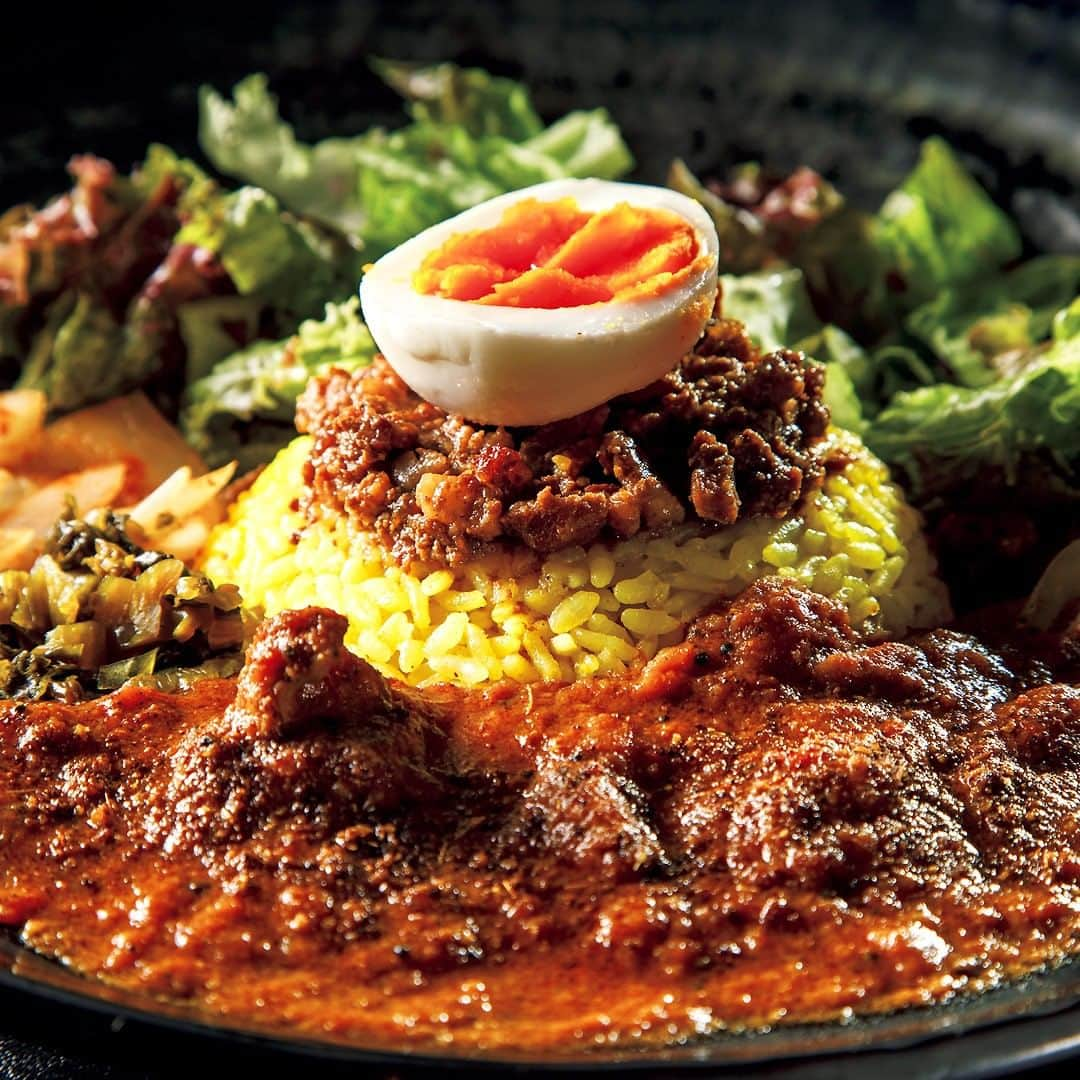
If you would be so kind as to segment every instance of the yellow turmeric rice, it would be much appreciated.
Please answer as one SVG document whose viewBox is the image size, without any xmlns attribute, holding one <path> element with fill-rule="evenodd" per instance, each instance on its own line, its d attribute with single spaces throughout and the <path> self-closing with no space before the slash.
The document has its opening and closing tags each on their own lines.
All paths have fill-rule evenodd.
<svg viewBox="0 0 1080 1080">
<path fill-rule="evenodd" d="M 851 461 L 786 520 L 750 519 L 729 527 L 681 526 L 664 534 L 565 549 L 540 560 L 532 551 L 499 552 L 458 568 L 415 576 L 395 565 L 370 533 L 357 530 L 344 518 L 308 522 L 295 507 L 311 439 L 295 438 L 235 503 L 226 522 L 216 527 L 202 556 L 201 569 L 217 582 L 235 582 L 248 605 L 270 614 L 313 604 L 325 605 L 349 617 L 348 646 L 385 674 L 418 686 L 445 681 L 473 687 L 505 678 L 522 681 L 570 679 L 619 672 L 681 638 L 690 619 L 718 598 L 732 596 L 759 577 L 773 573 L 842 601 L 856 626 L 870 633 L 899 634 L 916 627 L 938 625 L 948 617 L 948 599 L 921 531 L 921 521 L 879 461 L 852 435 L 834 430 L 829 433 Z"/>
</svg>

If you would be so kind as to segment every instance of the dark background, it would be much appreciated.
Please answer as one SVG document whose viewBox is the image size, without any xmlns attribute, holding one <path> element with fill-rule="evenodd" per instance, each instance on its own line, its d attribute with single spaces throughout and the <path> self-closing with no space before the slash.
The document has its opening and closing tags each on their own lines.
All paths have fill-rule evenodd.
<svg viewBox="0 0 1080 1080">
<path fill-rule="evenodd" d="M 989 0 L 674 3 L 494 0 L 236 4 L 180 0 L 166 4 L 84 4 L 79 10 L 28 4 L 5 14 L 4 53 L 0 69 L 0 207 L 26 200 L 39 202 L 67 186 L 63 167 L 73 152 L 93 151 L 127 168 L 142 156 L 149 141 L 161 141 L 197 158 L 196 95 L 203 81 L 225 90 L 250 71 L 267 71 L 287 117 L 305 140 L 403 121 L 399 100 L 369 72 L 365 56 L 456 60 L 527 80 L 542 115 L 551 119 L 574 107 L 607 106 L 639 160 L 638 178 L 659 182 L 675 154 L 704 174 L 753 157 L 781 169 L 807 162 L 835 181 L 848 196 L 871 209 L 911 166 L 923 136 L 942 132 L 962 153 L 994 195 L 1016 215 L 1033 250 L 1080 250 L 1080 14 L 1075 3 Z M 167 1033 L 0 990 L 0 1075 L 8 1080 L 216 1075 L 244 1069 L 276 1072 L 282 1061 L 264 1050 Z M 1080 1018 L 1073 1014 L 1032 1035 L 1003 1030 L 967 1051 L 956 1041 L 926 1052 L 876 1055 L 849 1075 L 938 1076 L 1012 1068 L 1028 1044 L 1052 1054 L 1055 1039 L 1077 1034 Z M 1076 1064 L 1043 1067 L 1040 1077 L 1076 1075 Z M 320 1063 L 323 1076 L 346 1076 L 346 1070 Z M 839 1066 L 821 1065 L 813 1075 L 839 1075 Z"/>
<path fill-rule="evenodd" d="M 267 71 L 288 118 L 306 140 L 403 122 L 400 102 L 368 69 L 366 56 L 459 60 L 527 80 L 541 113 L 551 119 L 574 107 L 607 106 L 639 158 L 639 178 L 659 182 L 674 155 L 705 171 L 755 157 L 781 169 L 809 163 L 841 183 L 847 196 L 872 207 L 911 166 L 921 137 L 940 131 L 966 153 L 982 179 L 1019 216 L 1030 238 L 1042 249 L 1080 248 L 1080 7 L 1073 1 L 1007 3 L 1000 0 L 797 0 L 661 3 L 644 0 L 397 0 L 245 4 L 184 0 L 170 4 L 87 4 L 74 11 L 22 7 L 0 63 L 0 204 L 43 199 L 65 187 L 64 163 L 76 151 L 92 150 L 126 168 L 142 156 L 149 141 L 162 141 L 198 158 L 195 97 L 203 81 L 225 90 L 251 70 Z"/>
</svg>

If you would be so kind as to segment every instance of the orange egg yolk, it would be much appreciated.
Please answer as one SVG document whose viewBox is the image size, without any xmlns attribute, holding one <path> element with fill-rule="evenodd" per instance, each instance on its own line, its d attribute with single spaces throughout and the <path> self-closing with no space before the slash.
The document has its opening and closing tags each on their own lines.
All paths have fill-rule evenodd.
<svg viewBox="0 0 1080 1080">
<path fill-rule="evenodd" d="M 694 229 L 686 220 L 671 211 L 620 204 L 598 213 L 583 212 L 572 197 L 551 202 L 525 199 L 509 208 L 495 227 L 452 235 L 441 247 L 428 254 L 413 277 L 413 286 L 419 293 L 489 305 L 551 309 L 658 296 L 690 276 L 703 258 Z"/>
</svg>

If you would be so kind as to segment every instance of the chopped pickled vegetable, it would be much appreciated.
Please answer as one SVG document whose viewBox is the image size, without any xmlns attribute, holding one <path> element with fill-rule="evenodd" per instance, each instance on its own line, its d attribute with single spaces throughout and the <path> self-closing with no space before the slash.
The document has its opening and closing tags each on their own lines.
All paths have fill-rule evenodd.
<svg viewBox="0 0 1080 1080">
<path fill-rule="evenodd" d="M 0 572 L 0 697 L 26 699 L 53 698 L 72 703 L 131 682 L 168 690 L 186 689 L 200 678 L 232 675 L 240 666 L 247 626 L 238 591 L 232 586 L 215 587 L 206 577 L 189 572 L 180 560 L 142 546 L 148 534 L 135 521 L 113 511 L 95 511 L 82 520 L 71 517 L 58 521 L 48 535 L 44 551 L 29 569 Z"/>
</svg>

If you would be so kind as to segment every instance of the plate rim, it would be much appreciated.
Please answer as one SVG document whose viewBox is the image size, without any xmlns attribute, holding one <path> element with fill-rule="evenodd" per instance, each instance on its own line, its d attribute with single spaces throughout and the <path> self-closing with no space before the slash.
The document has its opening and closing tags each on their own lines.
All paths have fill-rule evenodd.
<svg viewBox="0 0 1080 1080">
<path fill-rule="evenodd" d="M 1059 964 L 979 993 L 849 1021 L 781 1026 L 759 1032 L 722 1034 L 681 1045 L 623 1048 L 610 1055 L 588 1049 L 544 1055 L 465 1049 L 374 1045 L 290 1032 L 278 1026 L 229 1021 L 199 1009 L 81 974 L 15 940 L 10 934 L 0 934 L 0 987 L 37 999 L 213 1042 L 240 1044 L 291 1057 L 390 1068 L 470 1070 L 490 1074 L 505 1071 L 557 1074 L 663 1071 L 699 1075 L 705 1070 L 768 1069 L 777 1076 L 815 1075 L 827 1064 L 829 1077 L 863 1077 L 870 1058 L 887 1054 L 890 1062 L 937 1055 L 962 1060 L 951 1061 L 947 1076 L 977 1080 L 1080 1055 L 1080 953 Z M 1004 1033 L 1006 1045 L 981 1057 L 974 1053 L 976 1042 L 993 1042 Z M 877 1078 L 911 1076 L 908 1065 Z M 1009 1035 L 1028 1035 L 1017 1042 Z"/>
</svg>

